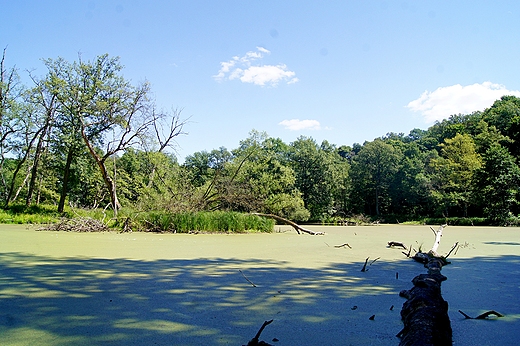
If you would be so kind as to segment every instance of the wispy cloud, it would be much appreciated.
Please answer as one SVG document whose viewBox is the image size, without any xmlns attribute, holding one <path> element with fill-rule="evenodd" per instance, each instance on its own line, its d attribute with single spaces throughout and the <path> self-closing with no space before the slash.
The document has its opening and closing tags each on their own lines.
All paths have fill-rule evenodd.
<svg viewBox="0 0 520 346">
<path fill-rule="evenodd" d="M 508 90 L 505 86 L 489 82 L 485 82 L 481 84 L 476 83 L 471 85 L 463 86 L 459 84 L 445 87 L 440 87 L 434 91 L 426 91 L 417 99 L 410 102 L 406 107 L 413 111 L 421 113 L 427 122 L 439 121 L 455 114 L 469 114 L 475 111 L 483 110 L 491 106 L 494 101 L 505 95 L 511 95 L 520 96 L 520 91 L 514 91 Z"/>
<path fill-rule="evenodd" d="M 243 57 L 235 56 L 230 61 L 221 62 L 221 68 L 213 78 L 218 81 L 231 80 L 237 79 L 245 83 L 251 83 L 262 86 L 268 85 L 275 86 L 281 82 L 285 82 L 291 84 L 298 82 L 295 72 L 289 70 L 285 64 L 271 65 L 266 65 L 258 64 L 258 60 L 261 60 L 265 55 L 269 55 L 270 51 L 262 47 L 257 47 L 257 51 L 249 51 Z"/>
<path fill-rule="evenodd" d="M 279 125 L 281 125 L 285 127 L 285 129 L 293 131 L 304 130 L 320 130 L 321 128 L 319 121 L 315 120 L 308 120 L 293 119 L 289 120 L 284 120 L 279 123 Z"/>
</svg>

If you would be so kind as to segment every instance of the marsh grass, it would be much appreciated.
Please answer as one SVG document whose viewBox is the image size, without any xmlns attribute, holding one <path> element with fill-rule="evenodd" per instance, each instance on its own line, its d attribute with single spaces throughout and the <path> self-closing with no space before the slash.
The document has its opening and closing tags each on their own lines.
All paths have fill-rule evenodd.
<svg viewBox="0 0 520 346">
<path fill-rule="evenodd" d="M 213 212 L 190 212 L 173 214 L 164 212 L 154 212 L 144 213 L 138 216 L 138 223 L 142 225 L 145 230 L 159 232 L 171 232 L 178 233 L 201 232 L 234 233 L 241 233 L 250 231 L 269 232 L 273 230 L 275 222 L 273 220 L 249 214 L 234 212 L 215 211 Z"/>
</svg>

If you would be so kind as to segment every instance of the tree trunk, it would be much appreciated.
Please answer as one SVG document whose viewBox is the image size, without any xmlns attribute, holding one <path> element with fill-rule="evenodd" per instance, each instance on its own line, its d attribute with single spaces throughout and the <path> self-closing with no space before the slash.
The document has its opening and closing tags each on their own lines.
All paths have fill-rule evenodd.
<svg viewBox="0 0 520 346">
<path fill-rule="evenodd" d="M 121 206 L 118 200 L 116 186 L 115 182 L 109 175 L 105 162 L 106 157 L 101 157 L 97 154 L 85 133 L 84 128 L 82 131 L 82 137 L 91 155 L 94 159 L 99 167 L 104 181 L 109 193 L 114 214 L 116 216 L 118 211 L 121 207 Z"/>
<path fill-rule="evenodd" d="M 49 111 L 46 123 L 42 129 L 42 133 L 40 135 L 35 151 L 34 159 L 33 164 L 31 171 L 31 177 L 29 183 L 28 190 L 26 198 L 26 206 L 30 206 L 32 203 L 33 197 L 39 165 L 40 160 L 43 150 L 44 139 L 47 134 L 49 127 L 49 123 L 52 115 Z"/>
<path fill-rule="evenodd" d="M 69 179 L 70 175 L 70 169 L 72 162 L 74 154 L 74 149 L 70 146 L 67 156 L 66 164 L 64 169 L 63 180 L 62 189 L 58 206 L 58 212 L 62 213 L 64 210 L 65 200 L 67 196 L 68 184 Z"/>
</svg>

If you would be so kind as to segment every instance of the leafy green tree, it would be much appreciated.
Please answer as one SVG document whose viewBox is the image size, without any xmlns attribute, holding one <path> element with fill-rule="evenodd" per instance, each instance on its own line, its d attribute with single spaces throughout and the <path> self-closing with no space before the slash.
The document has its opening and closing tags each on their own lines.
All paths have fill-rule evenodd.
<svg viewBox="0 0 520 346">
<path fill-rule="evenodd" d="M 508 137 L 512 141 L 506 146 L 514 156 L 520 155 L 520 98 L 513 96 L 504 96 L 499 100 L 495 101 L 493 105 L 484 111 L 482 117 L 490 126 L 493 126 L 499 130 L 501 134 Z"/>
<path fill-rule="evenodd" d="M 116 186 L 116 169 L 109 171 L 107 167 L 110 158 L 130 147 L 143 145 L 146 139 L 154 135 L 162 151 L 174 137 L 182 133 L 183 122 L 177 123 L 178 114 L 170 115 L 156 112 L 155 108 L 149 99 L 150 88 L 146 82 L 134 87 L 121 76 L 122 67 L 119 62 L 119 58 L 111 58 L 106 54 L 97 57 L 94 61 L 84 61 L 80 58 L 77 62 L 69 63 L 61 59 L 45 61 L 49 71 L 49 83 L 60 104 L 63 121 L 61 127 L 66 128 L 70 139 L 67 163 L 73 159 L 80 142 L 85 146 L 99 169 L 108 192 L 115 214 L 120 207 Z M 159 122 L 169 116 L 173 119 L 166 137 L 161 136 Z M 103 151 L 97 150 L 103 145 Z"/>
<path fill-rule="evenodd" d="M 446 216 L 448 216 L 448 210 L 452 207 L 457 207 L 463 211 L 463 215 L 467 217 L 468 207 L 472 197 L 471 193 L 474 174 L 482 166 L 482 160 L 480 156 L 476 151 L 476 147 L 472 137 L 466 134 L 458 134 L 452 139 L 447 138 L 441 146 L 441 156 L 435 159 L 431 160 L 430 164 L 434 173 L 434 185 L 433 196 L 440 210 L 444 210 Z"/>
<path fill-rule="evenodd" d="M 350 212 L 350 195 L 351 181 L 349 173 L 350 169 L 350 164 L 352 152 L 352 148 L 345 146 L 340 146 L 339 148 L 325 140 L 321 143 L 320 148 L 330 172 L 329 179 L 330 177 L 330 192 L 332 200 L 332 209 L 328 212 L 332 216 L 337 216 L 346 217 Z"/>
<path fill-rule="evenodd" d="M 314 139 L 301 136 L 295 142 L 291 143 L 289 156 L 290 164 L 295 173 L 295 187 L 301 192 L 304 203 L 306 209 L 310 211 L 310 218 L 313 220 L 320 220 L 334 214 L 333 206 L 332 187 L 332 173 L 329 160 L 327 160 L 326 154 L 317 144 Z"/>
<path fill-rule="evenodd" d="M 371 142 L 366 142 L 362 147 L 358 154 L 354 157 L 351 170 L 353 192 L 352 197 L 358 201 L 357 207 L 360 212 L 363 209 L 372 211 L 378 216 L 382 214 L 382 209 L 386 209 L 390 205 L 389 194 L 390 186 L 399 167 L 402 155 L 401 151 L 392 145 L 387 143 L 382 138 L 378 138 Z"/>
<path fill-rule="evenodd" d="M 211 172 L 212 178 L 205 188 L 206 190 L 203 197 L 206 202 L 206 208 L 241 211 L 249 212 L 254 211 L 274 214 L 294 220 L 308 220 L 309 212 L 304 208 L 301 196 L 294 186 L 295 180 L 294 171 L 286 165 L 288 146 L 279 139 L 269 138 L 267 134 L 252 130 L 248 138 L 241 141 L 239 147 L 232 151 L 232 160 L 228 161 L 226 153 L 221 150 L 217 152 L 213 151 L 209 154 L 189 157 L 188 164 L 198 172 Z"/>
<path fill-rule="evenodd" d="M 184 166 L 192 175 L 192 183 L 197 187 L 201 187 L 210 181 L 218 171 L 223 169 L 225 164 L 232 161 L 233 155 L 224 147 L 220 147 L 219 149 L 215 149 L 210 152 L 205 151 L 196 152 L 192 155 L 188 155 L 185 159 Z"/>
<path fill-rule="evenodd" d="M 398 170 L 394 175 L 389 187 L 389 194 L 391 205 L 389 212 L 399 215 L 415 215 L 415 216 L 428 214 L 430 207 L 430 180 L 426 171 L 426 163 L 433 152 L 428 150 L 422 152 L 421 145 L 416 141 L 408 141 L 409 138 L 402 136 L 400 138 L 390 140 L 386 138 L 387 143 L 392 145 L 397 151 L 403 153 L 398 164 Z"/>
<path fill-rule="evenodd" d="M 489 219 L 498 224 L 506 224 L 508 219 L 512 216 L 518 213 L 519 202 L 520 168 L 515 159 L 506 148 L 498 144 L 493 144 L 486 152 L 483 156 L 483 164 L 481 168 L 477 170 L 475 179 L 474 190 L 476 200 L 483 206 L 484 213 Z"/>
</svg>

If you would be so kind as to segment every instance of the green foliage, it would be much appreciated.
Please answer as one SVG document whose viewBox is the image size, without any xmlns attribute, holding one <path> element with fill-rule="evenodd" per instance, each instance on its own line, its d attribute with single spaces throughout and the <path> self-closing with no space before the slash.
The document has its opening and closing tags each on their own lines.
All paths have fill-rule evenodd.
<svg viewBox="0 0 520 346">
<path fill-rule="evenodd" d="M 331 167 L 332 163 L 329 155 L 338 155 L 333 147 L 328 151 L 318 146 L 316 142 L 311 138 L 299 137 L 295 142 L 291 143 L 289 154 L 289 162 L 295 174 L 295 187 L 301 192 L 305 207 L 310 213 L 310 220 L 319 220 L 328 215 L 332 215 L 334 202 L 333 197 L 333 184 Z"/>
<path fill-rule="evenodd" d="M 351 172 L 352 177 L 353 193 L 357 199 L 357 211 L 363 212 L 366 210 L 379 215 L 389 207 L 390 201 L 389 193 L 390 185 L 395 175 L 398 171 L 403 154 L 399 148 L 388 143 L 381 139 L 377 139 L 372 142 L 366 142 L 353 160 Z"/>
<path fill-rule="evenodd" d="M 476 151 L 476 147 L 472 138 L 468 135 L 457 134 L 455 137 L 446 139 L 441 146 L 441 156 L 435 159 L 431 160 L 430 165 L 433 171 L 434 177 L 434 187 L 432 194 L 440 208 L 445 212 L 445 216 L 448 216 L 448 212 L 451 207 L 457 207 L 463 210 L 463 216 L 467 216 L 467 211 L 471 196 L 471 188 L 475 172 L 482 166 L 482 160 L 480 156 Z"/>
<path fill-rule="evenodd" d="M 484 163 L 481 169 L 476 173 L 476 177 L 474 185 L 475 194 L 475 198 L 479 204 L 483 207 L 484 213 L 493 223 L 500 224 L 508 224 L 515 223 L 513 212 L 518 212 L 518 208 L 520 193 L 519 187 L 520 183 L 520 169 L 515 159 L 508 151 L 505 147 L 495 144 L 488 149 L 484 155 Z"/>
</svg>

